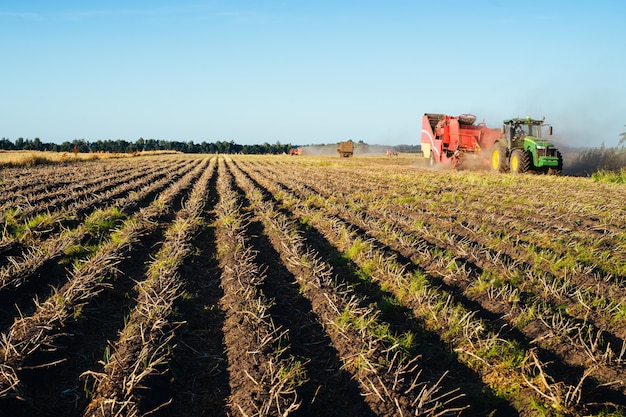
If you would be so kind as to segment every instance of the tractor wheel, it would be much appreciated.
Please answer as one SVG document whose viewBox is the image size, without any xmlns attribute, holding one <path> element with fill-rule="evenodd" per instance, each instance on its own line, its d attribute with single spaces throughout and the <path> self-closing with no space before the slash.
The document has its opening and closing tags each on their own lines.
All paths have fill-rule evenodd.
<svg viewBox="0 0 626 417">
<path fill-rule="evenodd" d="M 506 148 L 499 144 L 495 144 L 495 145 L 492 151 L 491 158 L 491 167 L 493 171 L 502 173 L 506 172 L 507 168 L 506 153 Z"/>
<path fill-rule="evenodd" d="M 513 149 L 510 160 L 511 172 L 515 174 L 522 174 L 526 172 L 530 169 L 530 158 L 528 152 L 522 149 Z"/>
</svg>

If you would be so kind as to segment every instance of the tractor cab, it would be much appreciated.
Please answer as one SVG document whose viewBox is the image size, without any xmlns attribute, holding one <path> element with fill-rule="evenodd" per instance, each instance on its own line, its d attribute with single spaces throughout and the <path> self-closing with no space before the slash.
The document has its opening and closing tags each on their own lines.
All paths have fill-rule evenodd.
<svg viewBox="0 0 626 417">
<path fill-rule="evenodd" d="M 544 136 L 552 134 L 552 126 L 546 125 L 544 124 L 543 120 L 532 119 L 529 117 L 525 118 L 518 118 L 506 120 L 504 122 L 502 132 L 505 136 L 510 148 L 525 148 L 527 151 L 532 143 L 525 143 L 526 141 L 536 143 L 542 146 L 552 146 L 547 140 L 543 139 Z"/>
</svg>

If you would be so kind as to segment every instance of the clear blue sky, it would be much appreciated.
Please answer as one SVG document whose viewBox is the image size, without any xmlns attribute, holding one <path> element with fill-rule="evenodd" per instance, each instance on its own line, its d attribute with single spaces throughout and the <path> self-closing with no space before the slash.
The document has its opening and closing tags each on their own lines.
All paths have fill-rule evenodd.
<svg viewBox="0 0 626 417">
<path fill-rule="evenodd" d="M 474 114 L 496 128 L 504 118 L 523 116 L 543 117 L 554 126 L 555 140 L 580 145 L 616 145 L 626 122 L 626 2 L 601 0 L 591 2 L 478 0 L 474 1 L 194 1 L 190 0 L 96 1 L 14 1 L 0 3 L 0 138 L 40 138 L 43 142 L 147 138 L 201 142 L 223 140 L 244 144 L 281 142 L 297 144 L 328 143 L 349 139 L 388 145 L 419 143 L 422 113 Z"/>
</svg>

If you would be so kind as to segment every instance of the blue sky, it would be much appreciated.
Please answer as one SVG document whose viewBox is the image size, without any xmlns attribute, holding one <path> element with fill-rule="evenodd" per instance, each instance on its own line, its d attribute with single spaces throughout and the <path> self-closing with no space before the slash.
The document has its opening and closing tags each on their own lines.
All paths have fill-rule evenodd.
<svg viewBox="0 0 626 417">
<path fill-rule="evenodd" d="M 579 146 L 616 145 L 626 125 L 626 3 L 604 0 L 590 2 L 478 0 L 474 1 L 229 1 L 4 1 L 0 6 L 0 51 L 1 57 L 0 138 L 38 138 L 48 141 L 149 138 L 200 142 L 226 140 L 242 144 L 274 142 L 299 144 L 330 143 L 350 139 L 385 145 L 419 144 L 422 113 L 473 114 L 495 128 L 506 118 L 521 116 L 542 117 L 554 126 L 555 141 Z"/>
</svg>

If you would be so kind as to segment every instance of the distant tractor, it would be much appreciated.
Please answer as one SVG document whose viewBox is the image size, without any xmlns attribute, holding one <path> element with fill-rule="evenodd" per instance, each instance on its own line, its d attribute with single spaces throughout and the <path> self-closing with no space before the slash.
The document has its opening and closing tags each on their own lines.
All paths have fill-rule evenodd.
<svg viewBox="0 0 626 417">
<path fill-rule="evenodd" d="M 544 124 L 544 120 L 539 120 L 529 118 L 516 118 L 504 121 L 501 132 L 502 136 L 493 146 L 491 154 L 491 167 L 494 172 L 511 172 L 515 174 L 520 174 L 531 171 L 542 173 L 560 174 L 562 170 L 562 156 L 558 149 L 550 142 L 542 138 L 545 133 L 552 136 L 552 126 Z"/>
<path fill-rule="evenodd" d="M 290 149 L 289 154 L 293 156 L 302 155 L 302 148 L 300 147 L 295 147 Z"/>
<path fill-rule="evenodd" d="M 336 150 L 339 154 L 340 157 L 352 157 L 353 155 L 354 145 L 351 139 L 348 141 L 340 142 Z"/>
</svg>

